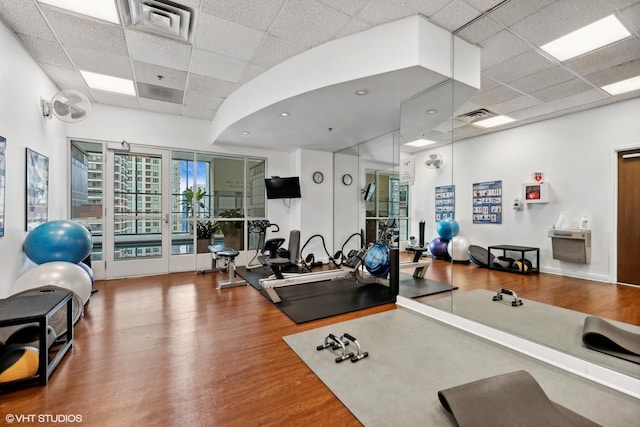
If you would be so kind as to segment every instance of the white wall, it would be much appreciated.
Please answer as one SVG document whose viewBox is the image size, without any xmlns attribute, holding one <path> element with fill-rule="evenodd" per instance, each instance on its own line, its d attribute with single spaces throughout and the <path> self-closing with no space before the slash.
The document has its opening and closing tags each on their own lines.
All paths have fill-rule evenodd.
<svg viewBox="0 0 640 427">
<path fill-rule="evenodd" d="M 416 154 L 416 184 L 411 188 L 412 199 L 413 233 L 417 233 L 417 222 L 421 216 L 427 218 L 427 240 L 437 237 L 434 219 L 434 186 L 454 183 L 456 192 L 455 216 L 460 226 L 460 233 L 470 239 L 472 243 L 484 247 L 497 244 L 509 244 L 539 247 L 542 271 L 608 282 L 615 281 L 614 241 L 616 229 L 615 210 L 615 166 L 611 161 L 612 152 L 621 148 L 640 147 L 640 122 L 638 118 L 640 99 L 634 99 L 458 142 L 451 147 L 442 147 Z M 579 218 L 584 212 L 591 216 L 592 242 L 591 261 L 590 265 L 562 262 L 552 259 L 551 240 L 547 234 L 563 211 L 574 212 Z M 503 180 L 503 220 L 501 225 L 472 224 L 472 183 Z M 518 196 L 522 197 L 522 184 L 532 181 L 531 174 L 538 171 L 545 172 L 545 182 L 549 182 L 550 196 L 548 204 L 529 204 L 521 211 L 512 210 L 513 199 Z M 424 158 L 431 152 L 442 153 L 446 164 L 438 171 L 424 168 Z M 453 170 L 446 170 L 451 161 Z M 447 182 L 453 175 L 453 181 Z"/>
<path fill-rule="evenodd" d="M 0 91 L 2 98 L 0 105 L 0 135 L 6 138 L 6 168 L 5 235 L 0 238 L 0 298 L 8 296 L 10 287 L 25 266 L 26 258 L 22 250 L 25 233 L 25 147 L 30 148 L 49 158 L 49 219 L 61 219 L 67 214 L 65 178 L 66 174 L 66 154 L 64 124 L 56 120 L 48 120 L 43 117 L 40 105 L 40 97 L 50 99 L 58 90 L 23 48 L 13 33 L 0 23 L 0 41 L 3 65 L 0 69 Z"/>
</svg>

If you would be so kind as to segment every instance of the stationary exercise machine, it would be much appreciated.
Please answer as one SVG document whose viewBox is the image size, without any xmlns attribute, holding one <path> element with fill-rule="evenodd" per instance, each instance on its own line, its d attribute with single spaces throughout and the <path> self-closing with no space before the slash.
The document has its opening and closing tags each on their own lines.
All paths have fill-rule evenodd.
<svg viewBox="0 0 640 427">
<path fill-rule="evenodd" d="M 245 285 L 248 283 L 237 276 L 236 271 L 235 258 L 239 255 L 239 251 L 226 247 L 223 245 L 210 245 L 208 248 L 216 262 L 219 259 L 223 261 L 225 266 L 224 268 L 219 269 L 219 271 L 228 271 L 228 277 L 227 281 L 219 282 L 217 289 L 222 289 Z"/>
</svg>

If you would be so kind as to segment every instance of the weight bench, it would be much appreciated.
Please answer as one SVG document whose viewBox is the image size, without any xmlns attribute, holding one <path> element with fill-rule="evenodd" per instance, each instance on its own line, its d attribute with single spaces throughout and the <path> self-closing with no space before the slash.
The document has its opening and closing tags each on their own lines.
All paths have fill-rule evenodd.
<svg viewBox="0 0 640 427">
<path fill-rule="evenodd" d="M 225 263 L 228 274 L 228 280 L 223 282 L 219 282 L 217 289 L 223 289 L 237 286 L 246 285 L 246 281 L 242 279 L 238 280 L 236 273 L 235 258 L 239 255 L 239 251 L 222 245 L 211 245 L 207 247 L 215 260 L 220 259 Z"/>
</svg>

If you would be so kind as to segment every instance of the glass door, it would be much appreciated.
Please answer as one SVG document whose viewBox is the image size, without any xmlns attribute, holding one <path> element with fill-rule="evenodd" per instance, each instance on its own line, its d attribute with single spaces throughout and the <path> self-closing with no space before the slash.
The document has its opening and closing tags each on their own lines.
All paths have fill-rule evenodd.
<svg viewBox="0 0 640 427">
<path fill-rule="evenodd" d="M 114 278 L 168 273 L 170 254 L 170 220 L 169 163 L 169 152 L 165 150 L 132 148 L 130 152 L 107 151 L 106 174 L 113 179 L 106 180 L 107 186 L 108 203 L 106 213 L 104 240 L 105 272 L 106 278 Z"/>
</svg>

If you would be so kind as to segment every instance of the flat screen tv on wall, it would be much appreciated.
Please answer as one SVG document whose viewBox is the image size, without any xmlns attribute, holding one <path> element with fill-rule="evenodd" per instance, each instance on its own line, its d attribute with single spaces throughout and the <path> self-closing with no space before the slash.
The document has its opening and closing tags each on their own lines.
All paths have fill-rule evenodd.
<svg viewBox="0 0 640 427">
<path fill-rule="evenodd" d="M 265 178 L 265 183 L 267 198 L 270 199 L 276 199 L 299 198 L 301 197 L 299 177 L 272 177 L 270 178 Z"/>
</svg>

